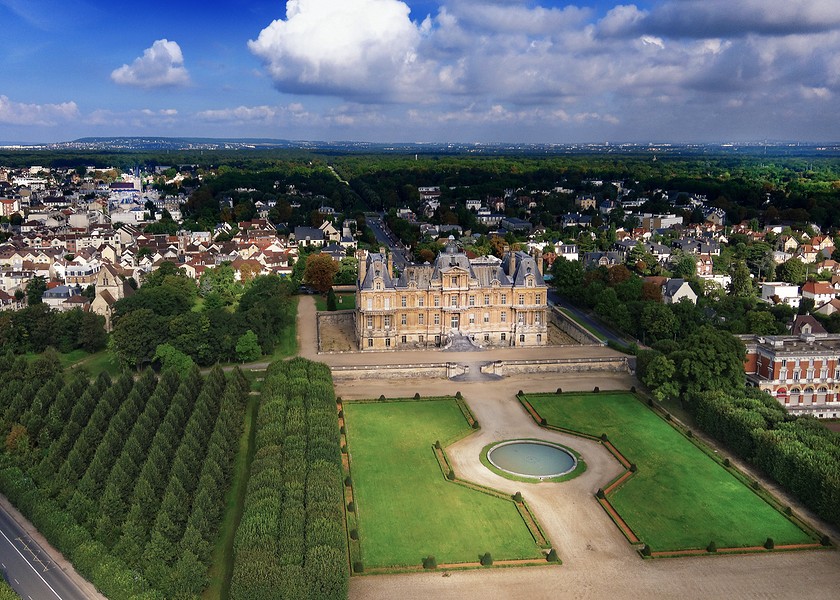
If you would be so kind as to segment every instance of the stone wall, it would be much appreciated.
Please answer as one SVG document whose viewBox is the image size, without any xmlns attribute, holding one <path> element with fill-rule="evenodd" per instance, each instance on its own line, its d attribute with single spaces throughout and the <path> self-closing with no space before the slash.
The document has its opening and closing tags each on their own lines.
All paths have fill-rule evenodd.
<svg viewBox="0 0 840 600">
<path fill-rule="evenodd" d="M 379 366 L 335 366 L 331 368 L 333 380 L 338 381 L 374 379 L 428 379 L 433 378 L 444 379 L 464 374 L 468 371 L 465 366 L 454 363 L 441 363 L 389 365 L 386 370 Z"/>
<path fill-rule="evenodd" d="M 579 343 L 583 345 L 605 345 L 602 341 L 586 329 L 570 318 L 557 308 L 553 306 L 549 312 L 549 319 L 554 324 L 562 331 Z"/>
<path fill-rule="evenodd" d="M 496 361 L 482 366 L 481 373 L 504 376 L 516 374 L 525 374 L 551 372 L 565 373 L 588 372 L 632 373 L 626 357 L 617 357 L 615 358 L 562 359 Z"/>
</svg>

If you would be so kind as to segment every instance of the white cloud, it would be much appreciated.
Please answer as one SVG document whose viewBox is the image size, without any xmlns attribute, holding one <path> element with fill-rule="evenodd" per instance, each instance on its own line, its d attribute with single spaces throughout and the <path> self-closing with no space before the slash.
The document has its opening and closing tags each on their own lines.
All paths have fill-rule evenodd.
<svg viewBox="0 0 840 600">
<path fill-rule="evenodd" d="M 148 88 L 187 85 L 190 80 L 188 72 L 184 65 L 184 60 L 180 46 L 175 42 L 164 39 L 154 41 L 151 47 L 146 49 L 141 57 L 136 58 L 131 65 L 125 64 L 111 72 L 111 78 L 116 84 Z"/>
<path fill-rule="evenodd" d="M 549 8 L 544 0 L 442 0 L 437 13 L 414 21 L 402 0 L 289 0 L 285 18 L 270 23 L 248 47 L 265 62 L 264 72 L 281 92 L 330 96 L 348 103 L 332 109 L 309 109 L 307 124 L 386 132 L 390 139 L 410 126 L 418 139 L 424 123 L 449 139 L 457 133 L 467 138 L 484 126 L 511 140 L 521 133 L 544 139 L 554 132 L 573 130 L 600 138 L 649 139 L 677 132 L 685 139 L 771 126 L 788 131 L 807 122 L 812 110 L 840 109 L 840 12 L 830 10 L 837 0 L 663 0 L 644 10 L 634 5 L 616 5 L 600 18 L 592 11 L 573 7 Z M 289 114 L 274 107 L 241 107 L 203 116 L 217 119 L 238 113 L 239 122 L 289 123 Z M 796 137 L 811 135 L 804 129 Z"/>
<path fill-rule="evenodd" d="M 409 19 L 409 6 L 398 0 L 289 0 L 286 7 L 286 20 L 278 19 L 262 30 L 258 38 L 247 43 L 251 52 L 263 60 L 278 89 L 292 93 L 323 93 L 380 100 L 405 99 L 405 92 L 422 74 L 423 66 L 418 63 L 417 49 L 421 38 L 421 28 Z"/>
<path fill-rule="evenodd" d="M 0 95 L 0 122 L 15 125 L 42 126 L 52 126 L 69 121 L 78 117 L 79 111 L 75 102 L 66 102 L 59 104 L 35 104 L 14 102 L 4 95 Z"/>
<path fill-rule="evenodd" d="M 292 103 L 286 106 L 270 106 L 266 105 L 254 106 L 240 106 L 232 108 L 215 109 L 196 112 L 196 117 L 200 120 L 208 122 L 225 123 L 236 123 L 241 124 L 250 123 L 281 124 L 288 121 L 305 119 L 310 116 L 301 103 Z"/>
</svg>

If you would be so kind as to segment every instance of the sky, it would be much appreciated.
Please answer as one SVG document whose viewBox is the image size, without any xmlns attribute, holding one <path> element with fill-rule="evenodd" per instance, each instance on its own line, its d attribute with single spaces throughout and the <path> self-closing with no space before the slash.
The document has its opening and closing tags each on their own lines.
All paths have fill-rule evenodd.
<svg viewBox="0 0 840 600">
<path fill-rule="evenodd" d="M 299 0 L 145 0 L 134 5 L 101 0 L 0 0 L 0 142 L 62 142 L 86 136 L 165 136 L 263 138 L 324 141 L 566 143 L 591 142 L 840 141 L 840 0 L 641 0 L 632 5 L 605 0 Z"/>
</svg>

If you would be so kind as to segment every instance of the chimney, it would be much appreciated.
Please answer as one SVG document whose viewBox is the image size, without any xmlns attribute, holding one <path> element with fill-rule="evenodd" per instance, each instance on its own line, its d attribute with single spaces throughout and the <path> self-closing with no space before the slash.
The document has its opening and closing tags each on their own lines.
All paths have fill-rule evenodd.
<svg viewBox="0 0 840 600">
<path fill-rule="evenodd" d="M 542 251 L 536 248 L 536 255 L 537 267 L 538 271 L 542 276 L 544 273 L 544 261 Z"/>
<path fill-rule="evenodd" d="M 393 278 L 394 277 L 393 262 L 393 253 L 388 253 L 387 260 L 387 269 L 389 276 Z"/>
<path fill-rule="evenodd" d="M 513 277 L 515 275 L 516 267 L 516 252 L 512 250 L 507 246 L 506 247 L 509 253 L 509 274 L 508 272 L 509 277 Z"/>
<path fill-rule="evenodd" d="M 364 281 L 366 274 L 367 263 L 365 250 L 357 250 L 355 254 L 358 261 L 358 280 L 360 285 Z"/>
</svg>

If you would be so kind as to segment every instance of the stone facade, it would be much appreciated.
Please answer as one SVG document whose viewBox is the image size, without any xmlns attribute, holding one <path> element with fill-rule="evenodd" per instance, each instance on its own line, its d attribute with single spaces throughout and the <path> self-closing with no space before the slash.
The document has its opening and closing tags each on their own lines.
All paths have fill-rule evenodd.
<svg viewBox="0 0 840 600">
<path fill-rule="evenodd" d="M 840 418 L 840 335 L 804 333 L 798 336 L 769 336 L 747 335 L 739 336 L 747 348 L 745 367 L 748 383 L 771 394 L 791 413 L 798 415 L 809 414 L 819 418 Z"/>
<path fill-rule="evenodd" d="M 492 257 L 469 258 L 460 246 L 452 238 L 433 264 L 408 264 L 398 276 L 394 272 L 391 257 L 382 249 L 377 253 L 359 253 L 359 274 L 356 297 L 357 317 L 356 322 L 357 336 L 360 350 L 408 349 L 445 346 L 453 337 L 466 336 L 481 346 L 539 346 L 547 344 L 547 287 L 542 277 L 542 255 L 533 256 L 521 251 L 508 251 L 502 260 Z"/>
</svg>

